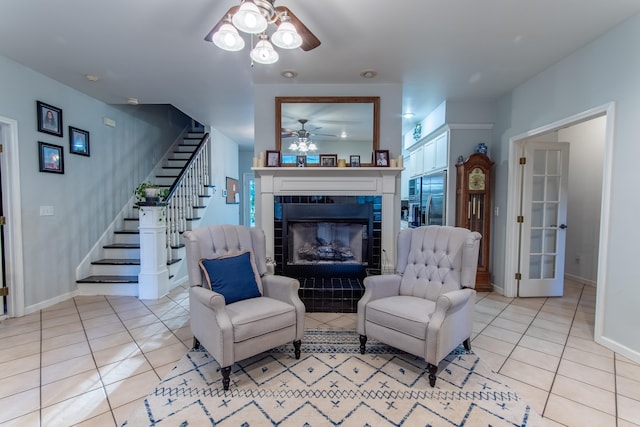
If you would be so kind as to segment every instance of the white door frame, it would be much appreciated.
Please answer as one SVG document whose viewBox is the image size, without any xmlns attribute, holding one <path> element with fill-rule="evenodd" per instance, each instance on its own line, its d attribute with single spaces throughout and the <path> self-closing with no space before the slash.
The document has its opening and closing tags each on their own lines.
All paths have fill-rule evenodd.
<svg viewBox="0 0 640 427">
<path fill-rule="evenodd" d="M 608 257 L 607 251 L 608 247 L 610 216 L 611 179 L 613 155 L 615 102 L 611 102 L 515 136 L 509 139 L 508 187 L 507 192 L 507 218 L 511 218 L 506 225 L 504 288 L 506 297 L 515 297 L 517 292 L 517 286 L 514 278 L 517 271 L 518 253 L 518 224 L 516 220 L 520 192 L 519 179 L 520 170 L 518 165 L 520 154 L 518 145 L 522 140 L 570 126 L 604 115 L 606 115 L 602 186 L 602 194 L 598 264 L 595 319 L 595 338 L 598 343 L 602 336 L 604 313 L 603 299 L 606 294 L 606 269 Z"/>
<path fill-rule="evenodd" d="M 24 297 L 24 279 L 21 210 L 21 203 L 18 142 L 18 126 L 16 120 L 0 116 L 0 130 L 4 147 L 1 155 L 3 179 L 2 181 L 6 222 L 5 228 L 5 239 L 4 244 L 6 267 L 6 285 L 9 291 L 7 302 L 7 313 L 9 317 L 19 317 L 24 315 L 25 306 Z"/>
</svg>

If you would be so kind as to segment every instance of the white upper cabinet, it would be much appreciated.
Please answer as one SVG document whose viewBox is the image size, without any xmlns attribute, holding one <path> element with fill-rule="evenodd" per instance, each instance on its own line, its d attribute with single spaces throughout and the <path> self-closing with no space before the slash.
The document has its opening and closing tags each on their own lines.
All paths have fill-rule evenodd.
<svg viewBox="0 0 640 427">
<path fill-rule="evenodd" d="M 421 145 L 411 152 L 410 167 L 412 177 L 430 173 L 441 170 L 446 168 L 448 163 L 448 138 L 449 132 L 444 132 L 437 137 L 432 139 Z"/>
<path fill-rule="evenodd" d="M 411 177 L 419 176 L 424 173 L 424 160 L 423 156 L 424 146 L 421 146 L 411 152 L 410 161 L 410 165 Z"/>
</svg>

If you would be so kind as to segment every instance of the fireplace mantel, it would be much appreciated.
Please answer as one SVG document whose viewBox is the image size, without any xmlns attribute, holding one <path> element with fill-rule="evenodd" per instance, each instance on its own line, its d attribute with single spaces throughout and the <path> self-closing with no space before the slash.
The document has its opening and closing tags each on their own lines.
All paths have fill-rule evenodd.
<svg viewBox="0 0 640 427">
<path fill-rule="evenodd" d="M 400 227 L 400 187 L 399 176 L 403 168 L 395 167 L 371 167 L 347 168 L 309 167 L 304 168 L 288 167 L 257 167 L 252 169 L 257 179 L 256 184 L 256 225 L 264 230 L 267 243 L 267 256 L 273 257 L 274 228 L 274 195 L 321 195 L 325 196 L 354 195 L 382 195 L 382 246 L 389 260 L 395 260 L 395 245 L 396 237 Z"/>
</svg>

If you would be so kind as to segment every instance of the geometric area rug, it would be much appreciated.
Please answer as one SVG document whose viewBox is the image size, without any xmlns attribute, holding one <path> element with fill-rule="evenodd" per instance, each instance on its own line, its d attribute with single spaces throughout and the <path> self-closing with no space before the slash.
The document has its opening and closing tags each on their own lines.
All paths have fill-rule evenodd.
<svg viewBox="0 0 640 427">
<path fill-rule="evenodd" d="M 459 347 L 440 363 L 435 388 L 430 387 L 425 360 L 369 339 L 365 356 L 359 353 L 358 334 L 354 331 L 307 330 L 302 343 L 302 356 L 298 361 L 293 357 L 293 345 L 282 346 L 232 365 L 230 390 L 223 391 L 218 365 L 203 347 L 187 353 L 144 401 L 144 405 L 136 409 L 122 426 L 130 427 L 151 426 L 237 426 L 242 427 L 275 426 L 471 426 L 544 426 L 542 418 L 472 352 Z"/>
</svg>

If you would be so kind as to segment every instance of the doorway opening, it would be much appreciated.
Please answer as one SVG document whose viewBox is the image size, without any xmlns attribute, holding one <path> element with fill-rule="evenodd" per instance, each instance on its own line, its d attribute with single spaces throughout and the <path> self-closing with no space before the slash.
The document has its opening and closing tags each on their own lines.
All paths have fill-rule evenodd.
<svg viewBox="0 0 640 427">
<path fill-rule="evenodd" d="M 0 116 L 0 144 L 2 144 L 2 150 L 0 154 L 1 192 L 2 214 L 5 219 L 5 225 L 1 227 L 2 233 L 3 281 L 2 285 L 9 291 L 3 305 L 7 309 L 0 316 L 19 317 L 24 315 L 24 307 L 23 252 L 21 233 L 22 228 L 21 217 L 20 173 L 19 169 L 18 142 L 18 126 L 16 120 Z"/>
<path fill-rule="evenodd" d="M 507 213 L 507 218 L 514 219 L 507 222 L 505 250 L 505 276 L 504 295 L 510 297 L 516 297 L 518 293 L 518 284 L 516 277 L 519 265 L 519 225 L 517 219 L 522 190 L 520 184 L 520 174 L 519 161 L 522 144 L 526 141 L 543 137 L 562 130 L 600 117 L 604 117 L 605 124 L 600 173 L 600 187 L 601 191 L 600 204 L 593 208 L 599 210 L 599 220 L 596 226 L 599 230 L 597 234 L 597 250 L 594 261 L 597 266 L 596 280 L 593 284 L 597 283 L 596 292 L 596 336 L 601 335 L 603 315 L 600 311 L 603 306 L 601 299 L 604 294 L 605 282 L 605 266 L 603 261 L 607 259 L 608 235 L 608 227 L 610 216 L 609 208 L 610 204 L 613 142 L 613 129 L 615 104 L 612 102 L 584 112 L 513 137 L 509 140 L 509 159 Z M 575 144 L 573 151 L 581 150 L 579 144 Z M 571 224 L 566 224 L 570 227 L 566 230 L 571 233 Z M 570 253 L 571 259 L 575 260 L 575 255 Z M 531 242 L 522 242 L 524 246 Z"/>
</svg>

